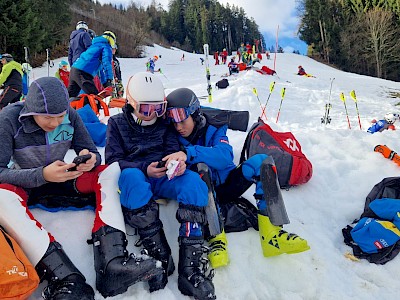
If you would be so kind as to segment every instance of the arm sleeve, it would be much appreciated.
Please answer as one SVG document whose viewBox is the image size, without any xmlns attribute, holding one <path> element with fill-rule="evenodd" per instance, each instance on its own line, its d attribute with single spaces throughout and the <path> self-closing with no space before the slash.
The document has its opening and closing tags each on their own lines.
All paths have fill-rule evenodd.
<svg viewBox="0 0 400 300">
<path fill-rule="evenodd" d="M 16 185 L 25 188 L 32 188 L 40 186 L 46 183 L 46 182 L 43 176 L 43 167 L 34 168 L 26 169 L 9 169 L 8 166 L 10 162 L 14 149 L 13 145 L 14 143 L 14 135 L 11 124 L 8 126 L 1 126 L 0 131 L 0 140 L 2 141 L 0 145 L 0 183 L 6 183 Z M 0 118 L 0 122 L 4 125 L 8 121 L 4 118 Z"/>
<path fill-rule="evenodd" d="M 233 161 L 233 147 L 229 144 L 229 140 L 226 135 L 227 127 L 223 126 L 217 130 L 211 138 L 210 143 L 206 146 L 192 145 L 186 146 L 187 157 L 187 161 L 191 164 L 198 163 L 202 162 L 213 168 L 217 170 L 221 170 L 225 169 L 227 165 Z"/>
<path fill-rule="evenodd" d="M 102 53 L 102 69 L 104 73 L 104 82 L 108 80 L 113 80 L 114 77 L 112 69 L 112 52 L 110 47 L 104 47 Z"/>
<path fill-rule="evenodd" d="M 13 69 L 11 65 L 7 64 L 5 64 L 4 66 L 3 64 L 2 72 L 0 74 L 0 87 L 5 82 L 11 73 L 11 72 Z"/>
<path fill-rule="evenodd" d="M 85 49 L 84 49 L 85 51 L 90 47 L 92 43 L 92 39 L 90 37 L 89 33 L 87 33 L 83 35 L 82 41 L 84 45 Z"/>
</svg>

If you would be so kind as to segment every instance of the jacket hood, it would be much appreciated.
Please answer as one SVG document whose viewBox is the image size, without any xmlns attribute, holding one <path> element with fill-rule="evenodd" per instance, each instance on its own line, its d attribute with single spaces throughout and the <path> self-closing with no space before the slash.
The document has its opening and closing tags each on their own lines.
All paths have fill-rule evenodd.
<svg viewBox="0 0 400 300">
<path fill-rule="evenodd" d="M 69 98 L 67 90 L 64 85 L 60 80 L 55 77 L 43 77 L 32 82 L 25 100 L 24 107 L 21 111 L 20 115 L 20 119 L 23 117 L 35 115 L 45 115 L 56 116 L 61 114 L 68 110 L 69 103 Z"/>
</svg>

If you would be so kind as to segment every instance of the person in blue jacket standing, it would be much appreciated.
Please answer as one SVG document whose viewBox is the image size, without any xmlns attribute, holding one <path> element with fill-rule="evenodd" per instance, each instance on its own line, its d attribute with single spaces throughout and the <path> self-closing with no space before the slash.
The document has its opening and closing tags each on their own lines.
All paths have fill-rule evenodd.
<svg viewBox="0 0 400 300">
<path fill-rule="evenodd" d="M 72 65 L 70 73 L 70 80 L 68 88 L 69 97 L 77 97 L 81 89 L 87 94 L 98 94 L 99 92 L 94 82 L 94 76 L 98 75 L 100 70 L 102 75 L 101 82 L 105 88 L 111 87 L 110 95 L 112 91 L 112 84 L 114 76 L 112 68 L 112 48 L 116 43 L 116 37 L 114 33 L 110 31 L 105 31 L 102 36 L 98 36 L 93 39 L 92 44 L 86 51 L 82 53 L 78 60 Z"/>
<path fill-rule="evenodd" d="M 68 62 L 71 67 L 75 61 L 80 57 L 80 55 L 90 47 L 92 43 L 92 39 L 90 35 L 88 26 L 85 21 L 79 21 L 76 26 L 76 30 L 72 31 L 70 37 L 70 42 L 68 52 Z"/>
<path fill-rule="evenodd" d="M 262 162 L 269 156 L 265 154 L 256 154 L 238 166 L 233 163 L 233 151 L 227 136 L 227 124 L 218 128 L 208 123 L 200 109 L 200 103 L 193 91 L 187 88 L 180 88 L 167 95 L 167 118 L 171 120 L 180 135 L 180 142 L 185 150 L 166 157 L 170 159 L 180 159 L 179 154 L 184 153 L 188 167 L 195 164 L 204 163 L 209 167 L 216 194 L 217 200 L 223 202 L 239 198 L 254 182 L 256 186 L 255 196 L 258 208 L 258 222 L 263 252 L 266 257 L 279 255 L 285 253 L 298 253 L 309 249 L 307 241 L 294 234 L 284 231 L 281 226 L 276 226 L 272 224 L 266 212 L 267 204 L 264 195 L 264 188 L 260 180 L 260 170 Z M 227 244 L 226 234 L 223 232 L 209 238 L 209 244 L 224 245 L 213 249 L 209 257 L 213 267 L 226 265 L 229 261 L 226 248 Z"/>
</svg>

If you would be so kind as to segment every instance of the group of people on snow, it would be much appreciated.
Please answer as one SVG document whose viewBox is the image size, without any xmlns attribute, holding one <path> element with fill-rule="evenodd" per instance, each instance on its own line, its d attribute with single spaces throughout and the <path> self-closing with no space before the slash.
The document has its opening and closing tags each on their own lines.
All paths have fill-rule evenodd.
<svg viewBox="0 0 400 300">
<path fill-rule="evenodd" d="M 124 293 L 132 285 L 140 281 L 147 281 L 150 292 L 163 289 L 176 268 L 170 244 L 166 237 L 160 215 L 159 198 L 174 199 L 179 203 L 175 218 L 179 221 L 178 238 L 179 251 L 177 268 L 178 276 L 178 288 L 182 294 L 203 300 L 216 298 L 213 280 L 214 271 L 207 268 L 209 261 L 214 269 L 229 265 L 228 243 L 218 205 L 237 199 L 254 183 L 261 248 L 265 257 L 297 253 L 310 249 L 306 240 L 283 229 L 282 224 L 274 224 L 268 210 L 267 191 L 271 188 L 260 181 L 261 163 L 270 158 L 264 154 L 256 154 L 239 165 L 234 164 L 233 151 L 227 135 L 227 125 L 212 125 L 202 112 L 199 99 L 191 89 L 179 88 L 166 95 L 162 81 L 153 73 L 157 56 L 152 57 L 153 66 L 148 65 L 148 72 L 140 72 L 130 77 L 126 85 L 126 103 L 121 112 L 108 119 L 105 153 L 105 164 L 101 164 L 102 159 L 79 115 L 69 104 L 70 97 L 76 97 L 82 89 L 86 94 L 100 94 L 95 82 L 96 75 L 105 89 L 115 84 L 115 77 L 122 85 L 119 62 L 115 62 L 116 36 L 112 31 L 106 31 L 100 36 L 91 38 L 86 22 L 80 21 L 71 36 L 71 47 L 76 44 L 78 49 L 70 49 L 67 62 L 61 60 L 57 77 L 43 77 L 32 82 L 24 102 L 10 104 L 19 100 L 21 85 L 14 79 L 21 75 L 21 66 L 14 62 L 11 55 L 3 54 L 0 58 L 3 65 L 0 81 L 7 91 L 0 96 L 0 137 L 2 141 L 0 155 L 0 225 L 15 238 L 35 267 L 40 279 L 48 282 L 43 294 L 46 299 L 55 299 L 61 294 L 63 299 L 94 299 L 94 291 L 55 237 L 40 224 L 29 211 L 29 207 L 38 206 L 50 210 L 95 208 L 95 216 L 89 244 L 93 247 L 96 288 L 104 298 Z M 149 257 L 129 253 L 127 247 L 126 224 L 137 230 L 139 241 L 137 245 L 143 248 Z M 63 161 L 70 148 L 79 156 L 87 155 L 88 159 L 79 165 Z M 385 116 L 385 122 L 377 131 L 389 128 L 400 116 L 392 114 Z M 219 231 L 211 230 L 209 220 L 217 216 Z M 228 65 L 230 74 L 239 70 L 233 57 Z M 67 77 L 68 65 L 72 68 Z"/>
<path fill-rule="evenodd" d="M 155 200 L 159 198 L 175 199 L 179 204 L 176 217 L 180 225 L 178 232 L 179 260 L 177 265 L 179 290 L 184 294 L 199 299 L 216 299 L 213 281 L 214 270 L 207 270 L 208 260 L 215 269 L 229 264 L 228 245 L 222 219 L 217 209 L 212 211 L 206 209 L 210 202 L 218 208 L 218 203 L 238 198 L 255 182 L 261 247 L 266 257 L 287 253 L 298 253 L 309 249 L 307 241 L 283 230 L 281 224 L 273 224 L 267 212 L 266 188 L 260 181 L 260 167 L 267 155 L 255 155 L 237 167 L 233 161 L 233 150 L 227 135 L 227 124 L 220 127 L 210 124 L 201 111 L 199 100 L 193 91 L 187 88 L 179 88 L 166 95 L 162 81 L 151 72 L 141 72 L 131 76 L 126 86 L 126 103 L 121 112 L 108 120 L 105 154 L 105 165 L 101 165 L 101 157 L 79 115 L 69 104 L 69 98 L 77 95 L 81 89 L 87 94 L 99 94 L 93 78 L 99 74 L 104 87 L 109 87 L 114 77 L 111 64 L 113 47 L 116 43 L 116 35 L 106 30 L 102 35 L 94 38 L 89 47 L 74 60 L 72 55 L 69 83 L 65 84 L 62 71 L 68 70 L 68 62 L 60 62 L 60 80 L 54 77 L 42 77 L 32 82 L 25 101 L 6 106 L 0 113 L 0 138 L 3 142 L 0 154 L 0 223 L 18 242 L 34 266 L 40 278 L 48 282 L 43 295 L 50 300 L 62 294 L 64 299 L 94 299 L 94 291 L 55 237 L 38 222 L 29 211 L 29 207 L 38 206 L 51 211 L 70 208 L 81 209 L 90 206 L 95 208 L 95 214 L 90 243 L 93 248 L 97 290 L 105 297 L 121 294 L 138 281 L 147 281 L 150 292 L 164 288 L 175 269 L 174 259 L 159 216 L 159 205 Z M 131 254 L 127 251 L 126 224 L 137 230 L 141 245 L 151 258 Z M 78 165 L 64 161 L 69 148 L 79 156 L 87 155 L 89 160 Z M 218 232 L 210 231 L 208 219 L 218 217 L 220 228 Z M 208 174 L 212 184 L 206 182 L 201 174 Z M 209 190 L 214 187 L 214 198 L 209 199 Z"/>
</svg>

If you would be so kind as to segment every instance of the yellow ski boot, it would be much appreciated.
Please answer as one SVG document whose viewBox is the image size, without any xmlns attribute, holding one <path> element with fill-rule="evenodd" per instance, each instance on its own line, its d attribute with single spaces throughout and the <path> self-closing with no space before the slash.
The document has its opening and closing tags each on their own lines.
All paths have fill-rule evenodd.
<svg viewBox="0 0 400 300">
<path fill-rule="evenodd" d="M 229 264 L 229 257 L 227 249 L 227 240 L 226 235 L 224 231 L 221 232 L 221 233 L 209 239 L 208 241 L 210 249 L 210 253 L 208 254 L 208 258 L 211 264 L 211 265 L 214 269 L 217 268 L 225 266 Z"/>
<path fill-rule="evenodd" d="M 282 227 L 273 225 L 270 221 L 269 217 L 262 215 L 258 214 L 258 219 L 260 239 L 264 257 L 268 257 L 275 256 L 285 253 L 289 254 L 298 253 L 309 250 L 310 248 L 307 243 L 308 242 L 295 234 L 289 233 L 283 230 Z"/>
</svg>

